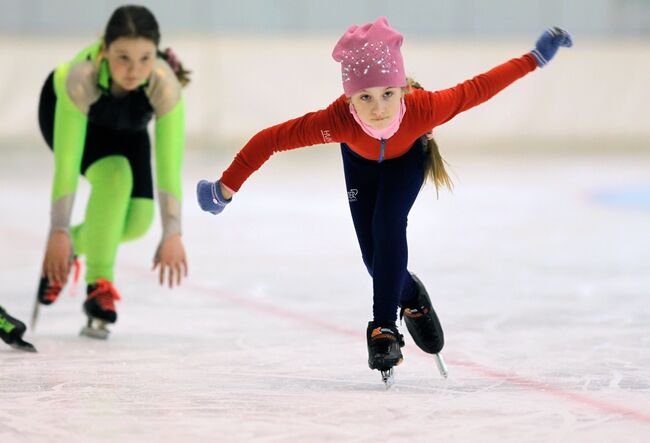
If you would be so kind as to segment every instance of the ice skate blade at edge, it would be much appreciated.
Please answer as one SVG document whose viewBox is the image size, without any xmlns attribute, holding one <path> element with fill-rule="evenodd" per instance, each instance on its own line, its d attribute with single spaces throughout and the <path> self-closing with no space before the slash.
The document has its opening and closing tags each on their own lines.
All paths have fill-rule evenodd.
<svg viewBox="0 0 650 443">
<path fill-rule="evenodd" d="M 90 318 L 89 317 L 87 325 L 82 328 L 80 332 L 80 336 L 83 336 L 96 339 L 102 339 L 104 340 L 108 338 L 110 332 L 106 327 L 107 322 L 98 319 Z"/>
<path fill-rule="evenodd" d="M 89 338 L 100 339 L 104 340 L 108 338 L 110 332 L 106 329 L 96 329 L 91 327 L 85 326 L 80 330 L 80 336 L 88 337 Z"/>
<path fill-rule="evenodd" d="M 30 323 L 30 329 L 33 333 L 35 330 L 36 324 L 38 320 L 40 309 L 40 303 L 38 299 L 38 294 L 33 307 Z"/>
<path fill-rule="evenodd" d="M 21 339 L 18 340 L 10 344 L 11 347 L 17 350 L 23 351 L 26 352 L 36 353 L 37 351 L 35 347 L 32 344 Z"/>
<path fill-rule="evenodd" d="M 448 377 L 448 370 L 445 362 L 441 354 L 434 354 L 436 364 L 440 373 L 443 378 L 447 379 Z"/>
<path fill-rule="evenodd" d="M 387 370 L 381 370 L 382 380 L 385 385 L 386 389 L 389 389 L 394 383 L 394 372 L 393 368 L 391 368 Z"/>
</svg>

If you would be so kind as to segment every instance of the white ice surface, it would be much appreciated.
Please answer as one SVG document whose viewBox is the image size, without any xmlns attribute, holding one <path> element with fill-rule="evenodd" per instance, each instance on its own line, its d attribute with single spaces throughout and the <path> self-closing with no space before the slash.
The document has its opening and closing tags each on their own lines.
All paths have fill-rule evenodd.
<svg viewBox="0 0 650 443">
<path fill-rule="evenodd" d="M 19 353 L 0 343 L 0 441 L 131 442 L 149 441 L 364 442 L 492 442 L 650 442 L 650 208 L 618 208 L 597 203 L 590 197 L 604 190 L 643 186 L 650 184 L 650 155 L 461 154 L 445 149 L 456 176 L 456 191 L 437 200 L 430 186 L 419 197 L 409 219 L 410 267 L 427 285 L 445 330 L 449 380 L 440 379 L 432 359 L 418 350 L 409 336 L 393 389 L 385 392 L 378 372 L 367 369 L 364 333 L 371 311 L 371 283 L 363 267 L 350 220 L 337 146 L 333 145 L 278 155 L 246 184 L 223 214 L 216 217 L 200 212 L 194 202 L 194 184 L 199 178 L 216 177 L 230 159 L 229 155 L 189 151 L 185 171 L 184 234 L 191 274 L 179 289 L 160 288 L 149 268 L 160 230 L 157 223 L 144 238 L 120 247 L 115 282 L 124 299 L 118 304 L 119 320 L 107 342 L 81 338 L 83 286 L 75 298 L 65 294 L 55 305 L 42 309 L 37 331 L 25 334 L 38 348 L 38 354 Z M 31 310 L 48 221 L 51 157 L 45 147 L 29 146 L 10 157 L 4 145 L 0 176 L 0 254 L 1 304 L 11 313 L 27 322 Z M 81 218 L 89 187 L 82 183 L 74 218 Z"/>
</svg>

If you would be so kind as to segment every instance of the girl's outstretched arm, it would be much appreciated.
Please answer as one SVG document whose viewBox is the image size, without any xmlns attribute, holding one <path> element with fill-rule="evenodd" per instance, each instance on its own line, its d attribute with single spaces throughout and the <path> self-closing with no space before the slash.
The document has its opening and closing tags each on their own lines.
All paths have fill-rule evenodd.
<svg viewBox="0 0 650 443">
<path fill-rule="evenodd" d="M 453 87 L 435 92 L 428 92 L 428 100 L 425 107 L 419 111 L 424 113 L 423 119 L 427 123 L 422 127 L 427 130 L 451 120 L 455 116 L 488 100 L 517 80 L 523 77 L 537 68 L 545 66 L 554 56 L 559 48 L 572 46 L 571 36 L 565 31 L 556 27 L 545 30 L 537 41 L 534 49 L 521 57 L 510 60 L 486 72 Z"/>
<path fill-rule="evenodd" d="M 197 185 L 197 198 L 200 208 L 213 214 L 219 214 L 231 200 L 232 194 L 240 189 L 241 185 L 275 153 L 288 150 L 319 144 L 343 141 L 346 129 L 353 121 L 345 97 L 341 96 L 328 107 L 265 129 L 255 134 L 239 152 L 231 164 L 223 173 L 220 179 L 216 181 L 201 180 Z"/>
</svg>

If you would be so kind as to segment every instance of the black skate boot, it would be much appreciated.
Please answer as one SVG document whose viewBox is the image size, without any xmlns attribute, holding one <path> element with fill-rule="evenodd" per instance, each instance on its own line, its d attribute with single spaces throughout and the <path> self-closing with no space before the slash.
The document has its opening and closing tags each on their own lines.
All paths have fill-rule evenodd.
<svg viewBox="0 0 650 443">
<path fill-rule="evenodd" d="M 87 287 L 87 298 L 83 306 L 84 311 L 88 317 L 88 325 L 81 330 L 81 334 L 89 337 L 96 338 L 106 339 L 110 331 L 106 327 L 107 324 L 116 322 L 117 316 L 115 308 L 115 301 L 121 299 L 119 294 L 111 282 L 103 279 L 98 279 L 95 284 L 89 284 Z"/>
<path fill-rule="evenodd" d="M 411 274 L 417 286 L 417 297 L 413 301 L 402 306 L 400 313 L 400 319 L 404 319 L 408 330 L 415 343 L 425 352 L 435 355 L 437 364 L 442 376 L 447 378 L 447 370 L 443 360 L 439 354 L 444 345 L 444 334 L 439 320 L 432 306 L 430 298 L 424 286 L 417 276 Z"/>
<path fill-rule="evenodd" d="M 26 330 L 25 324 L 19 320 L 11 316 L 0 306 L 0 338 L 6 343 L 16 349 L 31 352 L 37 352 L 33 345 L 23 340 L 22 337 Z"/>
<path fill-rule="evenodd" d="M 403 337 L 398 331 L 396 325 L 380 325 L 372 321 L 368 323 L 367 332 L 368 362 L 370 369 L 378 369 L 382 374 L 382 379 L 388 388 L 393 382 L 393 367 L 400 364 L 403 359 L 401 349 L 404 345 Z"/>
<path fill-rule="evenodd" d="M 49 305 L 55 302 L 58 298 L 64 286 L 59 282 L 54 281 L 50 282 L 47 276 L 42 276 L 40 280 L 37 292 L 37 300 L 40 304 Z M 76 284 L 79 278 L 80 268 L 80 263 L 77 257 L 75 255 L 71 261 L 71 270 L 74 269 L 73 284 Z"/>
<path fill-rule="evenodd" d="M 41 276 L 37 292 L 36 300 L 33 307 L 30 327 L 34 332 L 39 315 L 39 308 L 41 304 L 45 305 L 49 305 L 55 302 L 58 298 L 63 288 L 63 284 L 55 281 L 50 282 L 47 276 Z M 73 293 L 79 278 L 80 270 L 80 262 L 76 256 L 71 256 L 71 270 L 74 269 L 72 292 Z"/>
</svg>

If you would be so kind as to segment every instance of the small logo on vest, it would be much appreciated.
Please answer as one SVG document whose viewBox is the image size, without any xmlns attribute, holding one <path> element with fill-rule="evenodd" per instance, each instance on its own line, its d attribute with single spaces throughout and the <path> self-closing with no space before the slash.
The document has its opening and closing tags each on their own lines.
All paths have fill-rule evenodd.
<svg viewBox="0 0 650 443">
<path fill-rule="evenodd" d="M 329 143 L 333 142 L 331 135 L 330 130 L 321 130 L 321 134 L 323 138 L 324 143 Z"/>
<path fill-rule="evenodd" d="M 350 189 L 347 193 L 349 202 L 353 202 L 357 201 L 357 197 L 358 191 L 357 189 Z"/>
</svg>

